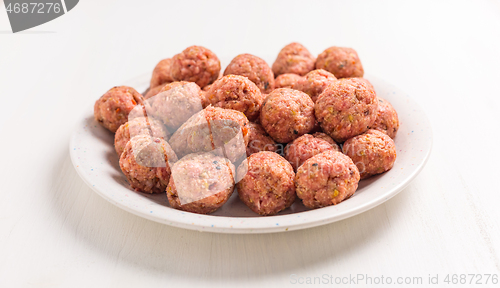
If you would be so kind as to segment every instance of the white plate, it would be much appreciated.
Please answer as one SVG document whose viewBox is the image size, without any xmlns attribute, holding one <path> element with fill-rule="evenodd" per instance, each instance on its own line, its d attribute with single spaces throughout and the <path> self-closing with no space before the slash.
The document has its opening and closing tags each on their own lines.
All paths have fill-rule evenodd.
<svg viewBox="0 0 500 288">
<path fill-rule="evenodd" d="M 429 121 L 418 105 L 404 93 L 386 82 L 373 77 L 367 76 L 374 86 L 379 96 L 389 101 L 398 112 L 401 125 L 395 141 L 397 149 L 397 158 L 393 169 L 381 175 L 361 181 L 358 190 L 351 198 L 337 205 L 308 211 L 298 199 L 290 208 L 274 216 L 262 217 L 252 212 L 238 199 L 237 191 L 222 208 L 210 215 L 199 215 L 170 208 L 165 193 L 152 195 L 135 192 L 130 189 L 127 180 L 120 170 L 116 153 L 113 146 L 114 135 L 99 125 L 94 119 L 91 109 L 78 125 L 72 135 L 69 148 L 72 161 L 76 170 L 81 177 L 94 191 L 113 204 L 136 215 L 164 224 L 195 230 L 225 233 L 266 233 L 295 230 L 322 225 L 344 219 L 366 211 L 388 200 L 406 187 L 423 168 L 430 154 L 432 145 L 432 132 Z M 123 84 L 136 88 L 139 91 L 144 91 L 148 86 L 150 74 L 146 74 Z"/>
</svg>

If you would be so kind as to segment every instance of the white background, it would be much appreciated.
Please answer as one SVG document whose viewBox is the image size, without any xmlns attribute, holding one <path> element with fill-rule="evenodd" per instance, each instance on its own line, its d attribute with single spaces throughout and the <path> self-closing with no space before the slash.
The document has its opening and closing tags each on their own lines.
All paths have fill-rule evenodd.
<svg viewBox="0 0 500 288">
<path fill-rule="evenodd" d="M 247 1 L 110 1 L 82 0 L 72 11 L 60 18 L 22 33 L 11 34 L 6 11 L 0 7 L 0 153 L 0 287 L 231 287 L 300 286 L 290 284 L 290 275 L 307 276 L 365 274 L 374 277 L 422 276 L 425 284 L 429 274 L 439 274 L 440 282 L 449 273 L 500 273 L 500 190 L 498 186 L 500 154 L 499 128 L 500 99 L 500 1 Z M 280 48 L 293 41 L 302 42 L 314 55 L 333 45 L 352 47 L 358 51 L 366 72 L 388 81 L 410 94 L 425 110 L 433 124 L 434 148 L 427 166 L 410 186 L 388 202 L 358 216 L 322 227 L 278 234 L 258 235 L 229 235 L 193 232 L 158 224 L 127 213 L 101 199 L 79 179 L 69 159 L 68 144 L 70 134 L 82 115 L 91 113 L 93 102 L 110 88 L 138 75 L 150 72 L 159 60 L 173 55 L 194 44 L 206 46 L 224 59 L 245 52 L 261 56 L 271 64 Z"/>
</svg>

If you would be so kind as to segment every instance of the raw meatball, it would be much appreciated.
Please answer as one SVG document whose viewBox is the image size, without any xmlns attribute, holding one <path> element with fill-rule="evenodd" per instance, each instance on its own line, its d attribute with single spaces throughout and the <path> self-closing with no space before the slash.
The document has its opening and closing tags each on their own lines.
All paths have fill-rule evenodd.
<svg viewBox="0 0 500 288">
<path fill-rule="evenodd" d="M 312 55 L 302 44 L 296 43 L 291 43 L 284 47 L 279 53 L 275 61 L 272 66 L 272 70 L 275 76 L 287 73 L 291 73 L 296 74 L 302 76 L 314 69 L 315 65 L 315 59 Z"/>
<path fill-rule="evenodd" d="M 324 51 L 317 57 L 316 64 L 316 69 L 323 69 L 330 72 L 334 74 L 336 78 L 363 77 L 364 71 L 360 60 L 357 53 L 354 49 L 350 48 L 338 47 L 330 47 Z"/>
<path fill-rule="evenodd" d="M 302 76 L 295 74 L 288 73 L 286 74 L 282 74 L 278 76 L 275 80 L 275 89 L 282 88 L 287 88 L 296 89 L 296 86 L 298 82 L 302 79 Z"/>
<path fill-rule="evenodd" d="M 285 151 L 285 157 L 291 164 L 295 171 L 308 159 L 312 157 L 325 151 L 333 149 L 340 152 L 340 147 L 336 144 L 332 145 L 330 142 L 314 136 L 309 134 L 305 134 L 291 142 L 286 146 Z M 318 133 L 327 137 L 329 137 L 322 133 Z"/>
<path fill-rule="evenodd" d="M 150 83 L 150 89 L 158 86 L 164 84 L 175 81 L 171 78 L 170 72 L 172 60 L 172 59 L 168 58 L 160 61 L 156 66 L 153 71 L 152 76 Z"/>
<path fill-rule="evenodd" d="M 319 96 L 315 105 L 315 114 L 317 119 L 320 123 L 323 131 L 333 138 L 337 142 L 343 142 L 348 139 L 363 133 L 369 129 L 373 124 L 375 120 L 378 103 L 375 91 L 364 82 L 354 78 L 348 79 L 341 79 L 334 82 L 324 90 L 324 92 Z"/>
<path fill-rule="evenodd" d="M 157 118 L 162 120 L 169 130 L 174 131 L 190 118 L 194 114 L 202 110 L 202 103 L 201 90 L 196 83 L 182 81 L 180 82 L 173 82 L 165 85 L 157 95 L 147 100 L 149 105 L 151 114 Z"/>
<path fill-rule="evenodd" d="M 272 70 L 264 60 L 256 56 L 249 54 L 240 54 L 234 58 L 226 68 L 223 75 L 229 75 L 229 74 L 245 76 L 251 81 L 255 83 L 262 93 L 270 93 L 274 88 L 274 76 Z"/>
<path fill-rule="evenodd" d="M 114 133 L 121 125 L 128 121 L 128 115 L 138 103 L 142 105 L 143 99 L 142 95 L 133 88 L 126 86 L 117 86 L 108 91 L 95 102 L 94 111 L 94 117 L 100 124 L 109 130 Z"/>
<path fill-rule="evenodd" d="M 315 124 L 314 109 L 314 103 L 308 95 L 300 91 L 287 88 L 281 88 L 273 91 L 268 95 L 264 101 L 261 111 L 260 122 L 268 134 L 276 141 L 280 143 L 287 143 L 309 132 L 313 129 Z"/>
<path fill-rule="evenodd" d="M 248 130 L 249 121 L 244 114 L 238 111 L 209 106 L 208 107 L 194 115 L 175 132 L 169 141 L 172 147 L 179 157 L 192 153 L 199 152 L 207 152 L 216 149 L 222 149 L 226 152 L 226 157 L 233 162 L 246 155 L 246 148 L 249 139 Z"/>
<path fill-rule="evenodd" d="M 379 103 L 378 104 L 377 116 L 375 121 L 371 128 L 378 130 L 385 133 L 390 137 L 394 139 L 396 135 L 399 128 L 399 123 L 398 116 L 396 111 L 393 107 L 388 101 L 381 98 L 378 98 Z"/>
<path fill-rule="evenodd" d="M 267 151 L 276 152 L 277 146 L 275 142 L 265 131 L 260 124 L 250 122 L 248 128 L 249 141 L 248 145 L 246 149 L 247 156 L 262 151 Z"/>
<path fill-rule="evenodd" d="M 394 141 L 386 134 L 377 130 L 372 129 L 361 135 L 352 138 L 346 141 L 343 146 L 343 152 L 353 160 L 360 173 L 361 179 L 367 178 L 373 175 L 382 173 L 391 169 L 393 166 L 396 159 L 396 150 Z"/>
<path fill-rule="evenodd" d="M 309 95 L 315 103 L 319 95 L 323 92 L 326 87 L 336 80 L 335 76 L 329 72 L 322 69 L 318 69 L 310 72 L 305 75 L 297 84 L 295 89 L 299 90 Z"/>
<path fill-rule="evenodd" d="M 116 152 L 120 157 L 126 146 L 130 139 L 138 135 L 148 135 L 155 138 L 160 138 L 166 141 L 168 141 L 169 134 L 167 130 L 161 122 L 153 118 L 147 117 L 139 117 L 128 121 L 119 127 L 115 134 L 115 138 L 114 143 Z"/>
<path fill-rule="evenodd" d="M 210 90 L 205 93 L 204 100 L 204 107 L 205 107 L 211 104 L 216 107 L 237 110 L 245 114 L 250 121 L 252 121 L 258 118 L 263 99 L 262 100 L 262 95 L 258 87 L 246 77 L 238 75 L 228 75 L 212 83 Z"/>
<path fill-rule="evenodd" d="M 324 133 L 320 132 L 316 132 L 311 135 L 315 137 L 326 141 L 331 144 L 331 145 L 335 147 L 336 146 L 338 151 L 340 151 L 340 147 L 338 145 L 331 137 Z"/>
<path fill-rule="evenodd" d="M 166 190 L 169 203 L 173 208 L 194 213 L 205 214 L 212 213 L 225 204 L 234 191 L 234 181 L 235 167 L 226 158 L 209 153 L 196 153 L 185 156 L 172 166 L 172 174 L 168 186 Z"/>
<path fill-rule="evenodd" d="M 294 179 L 295 175 L 292 167 L 284 158 L 273 152 L 264 151 L 253 154 L 247 158 L 246 162 L 239 166 L 237 172 L 239 181 L 237 187 L 239 198 L 253 211 L 261 215 L 273 215 L 291 206 L 294 201 L 296 196 L 295 192 Z"/>
<path fill-rule="evenodd" d="M 297 196 L 302 200 L 304 205 L 309 208 L 319 208 L 337 204 L 350 197 L 356 191 L 360 177 L 358 169 L 350 158 L 340 152 L 333 150 L 329 150 L 311 157 L 299 167 L 295 179 Z"/>
<path fill-rule="evenodd" d="M 203 87 L 214 82 L 218 78 L 221 68 L 220 62 L 217 56 L 213 52 L 206 48 L 199 46 L 190 46 L 181 53 L 176 55 L 173 57 L 170 71 L 172 79 L 175 81 L 183 81 L 196 82 L 198 86 Z"/>
<path fill-rule="evenodd" d="M 132 188 L 136 191 L 148 193 L 159 193 L 164 192 L 168 184 L 170 176 L 170 168 L 169 163 L 177 162 L 177 157 L 167 142 L 160 138 L 154 138 L 148 135 L 139 135 L 132 138 L 127 144 L 120 158 L 119 164 L 121 169 L 127 178 Z"/>
</svg>

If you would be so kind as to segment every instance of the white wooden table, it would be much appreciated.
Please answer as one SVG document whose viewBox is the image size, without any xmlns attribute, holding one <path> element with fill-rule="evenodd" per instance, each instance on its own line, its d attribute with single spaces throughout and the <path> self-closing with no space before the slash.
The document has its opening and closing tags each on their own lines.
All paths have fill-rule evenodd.
<svg viewBox="0 0 500 288">
<path fill-rule="evenodd" d="M 406 287 L 427 287 L 429 278 L 438 275 L 439 287 L 469 287 L 470 278 L 486 280 L 485 274 L 500 274 L 500 189 L 498 185 L 500 156 L 500 1 L 494 1 L 336 1 L 322 2 L 266 1 L 247 3 L 204 1 L 88 1 L 82 1 L 67 15 L 23 33 L 11 34 L 6 12 L 0 12 L 0 93 L 2 111 L 0 115 L 1 186 L 0 193 L 0 287 L 237 287 L 294 287 L 311 277 L 348 282 L 351 287 L 371 286 L 362 280 L 355 284 L 349 277 L 391 278 L 392 282 L 422 279 L 423 284 L 399 285 Z M 293 41 L 304 43 L 315 55 L 331 45 L 355 47 L 367 72 L 384 79 L 406 91 L 424 107 L 433 125 L 435 141 L 432 156 L 424 170 L 410 186 L 388 202 L 360 215 L 322 227 L 285 233 L 260 235 L 231 235 L 202 233 L 174 228 L 149 221 L 125 212 L 103 200 L 82 182 L 73 168 L 68 155 L 68 140 L 74 126 L 80 118 L 108 88 L 152 69 L 160 59 L 172 56 L 190 45 L 199 44 L 229 58 L 244 52 L 260 55 L 271 62 L 281 47 Z M 453 274 L 472 274 L 464 285 L 452 285 Z M 491 282 L 477 287 L 495 287 Z M 450 285 L 443 282 L 449 274 Z"/>
</svg>

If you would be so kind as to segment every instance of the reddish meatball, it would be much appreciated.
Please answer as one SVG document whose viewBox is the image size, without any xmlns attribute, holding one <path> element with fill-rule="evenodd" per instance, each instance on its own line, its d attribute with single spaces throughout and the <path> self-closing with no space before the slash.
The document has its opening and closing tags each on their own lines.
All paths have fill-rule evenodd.
<svg viewBox="0 0 500 288">
<path fill-rule="evenodd" d="M 350 79 L 341 79 L 334 82 L 324 90 L 317 100 L 315 107 L 315 114 L 317 119 L 320 123 L 323 131 L 333 138 L 337 142 L 341 143 L 350 138 L 363 133 L 369 129 L 373 124 L 375 120 L 378 103 L 375 91 L 364 82 L 351 77 Z"/>
<path fill-rule="evenodd" d="M 287 88 L 281 88 L 275 90 L 268 95 L 264 101 L 261 111 L 260 122 L 268 134 L 276 141 L 280 143 L 287 143 L 309 132 L 313 129 L 315 124 L 314 109 L 314 103 L 308 95 L 300 91 Z"/>
<path fill-rule="evenodd" d="M 163 88 L 164 87 L 170 83 L 170 82 L 168 83 L 161 84 L 157 86 L 151 88 L 151 87 L 149 88 L 144 96 L 144 99 L 148 99 L 158 94 Z"/>
<path fill-rule="evenodd" d="M 142 95 L 133 88 L 126 86 L 119 86 L 113 88 L 108 91 L 95 102 L 94 111 L 94 117 L 100 124 L 109 130 L 114 133 L 121 125 L 127 122 L 129 113 L 135 108 L 138 103 L 142 105 L 143 99 Z"/>
<path fill-rule="evenodd" d="M 223 75 L 229 75 L 229 74 L 245 76 L 251 81 L 255 83 L 262 93 L 267 93 L 271 92 L 274 88 L 274 75 L 271 69 L 266 62 L 262 59 L 256 56 L 249 54 L 240 54 L 234 58 L 226 68 Z"/>
<path fill-rule="evenodd" d="M 166 141 L 168 140 L 169 133 L 168 132 L 161 121 L 148 117 L 139 117 L 130 120 L 119 127 L 115 134 L 115 138 L 114 143 L 116 152 L 120 157 L 130 139 L 138 135 L 148 135 L 155 138 L 160 138 Z"/>
<path fill-rule="evenodd" d="M 314 138 L 318 138 L 324 140 L 329 143 L 333 146 L 337 148 L 334 149 L 340 151 L 340 148 L 338 144 L 329 136 L 322 132 L 316 132 L 313 134 Z"/>
<path fill-rule="evenodd" d="M 210 105 L 223 108 L 237 110 L 245 114 L 250 121 L 252 121 L 258 118 L 263 99 L 262 100 L 262 95 L 258 87 L 246 77 L 238 75 L 228 75 L 212 83 L 210 90 L 205 93 L 204 100 L 204 107 Z"/>
<path fill-rule="evenodd" d="M 313 209 L 337 204 L 350 197 L 356 191 L 360 177 L 358 169 L 350 158 L 340 152 L 333 150 L 327 150 L 308 159 L 298 169 L 295 179 L 297 196 L 301 199 L 306 207 Z"/>
<path fill-rule="evenodd" d="M 273 215 L 291 206 L 294 201 L 296 196 L 295 192 L 294 179 L 295 175 L 292 166 L 281 156 L 273 152 L 264 151 L 253 154 L 247 158 L 246 162 L 242 163 L 238 168 L 237 173 L 239 181 L 237 187 L 239 198 L 253 211 L 261 215 Z"/>
<path fill-rule="evenodd" d="M 302 44 L 296 43 L 291 43 L 284 47 L 279 53 L 274 63 L 273 62 L 272 70 L 275 76 L 287 73 L 291 73 L 296 74 L 302 76 L 314 69 L 315 65 L 315 59 L 312 55 Z"/>
<path fill-rule="evenodd" d="M 310 72 L 305 75 L 297 84 L 295 89 L 299 90 L 309 95 L 315 103 L 319 95 L 323 92 L 325 88 L 333 82 L 337 80 L 335 76 L 329 72 L 322 69 L 318 69 Z"/>
<path fill-rule="evenodd" d="M 302 76 L 295 74 L 288 73 L 286 74 L 282 74 L 278 76 L 275 80 L 275 89 L 282 88 L 286 88 L 297 89 L 296 87 L 299 82 L 302 78 Z"/>
<path fill-rule="evenodd" d="M 172 78 L 170 74 L 172 59 L 168 58 L 160 61 L 155 67 L 153 71 L 150 83 L 150 88 L 153 88 L 163 84 L 164 84 L 175 81 Z"/>
<path fill-rule="evenodd" d="M 399 121 L 398 116 L 396 111 L 393 107 L 388 101 L 381 98 L 378 98 L 379 103 L 378 104 L 377 116 L 375 121 L 371 128 L 378 130 L 385 133 L 390 137 L 394 139 L 396 135 L 399 128 Z"/>
<path fill-rule="evenodd" d="M 169 130 L 174 131 L 190 118 L 194 114 L 202 110 L 202 101 L 201 90 L 196 83 L 183 81 L 179 82 L 173 82 L 164 86 L 158 94 L 152 97 L 147 100 L 150 108 L 150 113 L 158 119 L 162 120 Z"/>
<path fill-rule="evenodd" d="M 316 155 L 328 150 L 335 150 L 340 152 L 340 147 L 336 144 L 331 144 L 331 142 L 323 139 L 322 138 L 329 137 L 325 134 L 319 132 L 321 138 L 306 134 L 296 139 L 288 144 L 285 149 L 285 157 L 291 164 L 295 171 L 308 159 Z"/>
<path fill-rule="evenodd" d="M 223 149 L 228 159 L 234 162 L 246 155 L 246 148 L 249 139 L 248 130 L 249 121 L 244 114 L 238 111 L 209 106 L 208 107 L 194 115 L 173 134 L 169 141 L 172 147 L 179 157 L 196 152 L 207 152 L 216 149 Z"/>
<path fill-rule="evenodd" d="M 323 69 L 330 72 L 334 74 L 336 78 L 363 77 L 364 71 L 360 60 L 357 53 L 354 49 L 350 48 L 338 47 L 330 47 L 324 51 L 317 57 L 316 64 L 316 69 Z"/>
<path fill-rule="evenodd" d="M 372 129 L 361 135 L 352 138 L 346 141 L 343 146 L 343 152 L 353 160 L 360 173 L 361 179 L 365 179 L 371 176 L 385 172 L 392 168 L 396 159 L 396 150 L 394 142 L 388 135 L 380 131 Z"/>
<path fill-rule="evenodd" d="M 203 87 L 214 82 L 218 78 L 221 68 L 219 59 L 213 52 L 206 48 L 199 46 L 190 46 L 181 53 L 176 55 L 173 57 L 170 71 L 172 79 L 175 81 L 184 81 L 195 82 L 198 86 Z"/>
<path fill-rule="evenodd" d="M 170 168 L 169 163 L 177 162 L 177 157 L 166 141 L 160 138 L 153 138 L 148 135 L 139 135 L 132 138 L 127 144 L 120 158 L 119 164 L 122 171 L 127 178 L 132 188 L 139 192 L 152 193 L 160 193 L 164 192 L 168 184 L 170 176 Z"/>
<path fill-rule="evenodd" d="M 215 211 L 225 204 L 234 191 L 234 182 L 235 168 L 233 164 L 225 158 L 211 153 L 196 153 L 185 156 L 172 166 L 172 174 L 166 191 L 168 200 L 170 204 L 173 208 L 199 214 L 207 214 Z"/>
<path fill-rule="evenodd" d="M 250 122 L 248 128 L 249 141 L 246 150 L 248 156 L 261 151 L 267 151 L 276 152 L 278 147 L 274 140 L 267 134 L 260 124 Z"/>
</svg>

